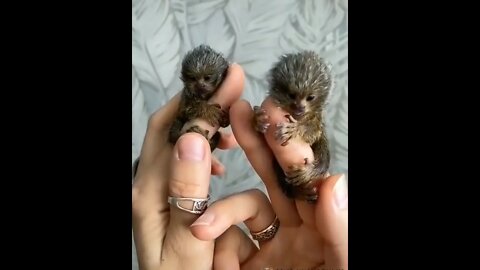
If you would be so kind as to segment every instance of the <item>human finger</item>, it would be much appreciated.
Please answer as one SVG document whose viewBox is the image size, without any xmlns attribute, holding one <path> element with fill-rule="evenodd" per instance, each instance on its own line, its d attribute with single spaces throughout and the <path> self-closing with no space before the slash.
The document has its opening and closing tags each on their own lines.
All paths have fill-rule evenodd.
<svg viewBox="0 0 480 270">
<path fill-rule="evenodd" d="M 227 76 L 217 92 L 215 93 L 209 101 L 211 103 L 216 103 L 220 104 L 223 109 L 228 112 L 232 104 L 239 99 L 243 91 L 244 85 L 244 77 L 245 77 L 243 69 L 239 64 L 233 63 L 229 67 Z"/>
<path fill-rule="evenodd" d="M 212 156 L 211 167 L 212 169 L 211 174 L 214 175 L 223 175 L 225 171 L 225 167 L 224 166 L 218 159 L 218 158 L 213 155 Z"/>
<path fill-rule="evenodd" d="M 168 136 L 166 136 L 170 127 L 175 119 L 178 109 L 180 102 L 180 93 L 178 93 L 170 99 L 166 104 L 149 116 L 146 134 L 145 141 L 154 143 L 158 141 L 161 142 L 166 141 Z M 152 148 L 149 145 L 148 148 Z"/>
<path fill-rule="evenodd" d="M 273 155 L 265 140 L 261 134 L 254 130 L 252 123 L 254 113 L 250 105 L 247 101 L 241 100 L 232 105 L 230 112 L 232 130 L 240 146 L 243 150 L 252 166 L 264 183 L 267 189 L 274 211 L 282 223 L 287 226 L 292 225 L 298 225 L 301 221 L 296 209 L 294 200 L 291 200 L 285 196 L 281 188 L 278 184 L 277 178 L 273 166 Z"/>
<path fill-rule="evenodd" d="M 146 171 L 145 168 L 154 168 L 171 153 L 165 150 L 164 145 L 167 144 L 168 131 L 175 118 L 180 102 L 180 94 L 178 94 L 173 97 L 163 106 L 151 115 L 150 115 L 140 155 L 133 165 L 133 172 L 136 177 L 138 171 L 141 174 Z M 144 178 L 140 177 L 144 181 L 149 181 L 155 177 Z M 151 174 L 153 170 L 146 170 Z M 160 155 L 163 151 L 166 155 Z"/>
<path fill-rule="evenodd" d="M 316 204 L 312 204 L 312 203 L 302 199 L 296 199 L 296 204 L 297 210 L 302 220 L 304 225 L 312 229 L 317 229 L 316 218 L 315 207 L 316 209 Z M 328 172 L 325 177 L 327 178 L 330 176 Z"/>
<path fill-rule="evenodd" d="M 207 201 L 211 168 L 211 158 L 210 147 L 207 141 L 202 135 L 195 133 L 188 133 L 181 136 L 178 140 L 173 150 L 171 165 L 171 172 L 168 185 L 168 193 L 170 201 L 170 219 L 165 237 L 163 253 L 168 256 L 191 260 L 201 263 L 208 263 L 209 259 L 209 250 L 213 251 L 213 241 L 200 241 L 192 235 L 189 229 L 189 225 L 198 217 L 198 213 L 191 213 L 196 208 L 193 200 L 184 198 L 190 198 Z"/>
<path fill-rule="evenodd" d="M 219 142 L 220 143 L 216 146 L 220 149 L 225 150 L 233 148 L 238 146 L 238 142 L 237 142 L 235 137 L 233 133 L 229 133 L 221 132 L 221 136 Z"/>
<path fill-rule="evenodd" d="M 239 270 L 241 264 L 254 255 L 258 250 L 258 249 L 248 236 L 237 226 L 232 226 L 215 240 L 214 263 L 213 270 L 222 270 L 226 269 L 233 270 Z"/>
<path fill-rule="evenodd" d="M 227 150 L 238 146 L 238 144 L 233 134 L 232 133 L 228 133 L 220 132 L 220 139 L 217 148 L 223 150 Z M 212 155 L 212 175 L 223 175 L 225 172 L 225 167 L 216 156 Z"/>
<path fill-rule="evenodd" d="M 315 208 L 316 222 L 319 231 L 326 243 L 325 252 L 325 257 L 326 263 L 333 267 L 347 268 L 348 254 L 348 189 L 345 175 L 334 175 L 321 182 L 319 186 L 319 198 Z"/>
<path fill-rule="evenodd" d="M 217 201 L 208 207 L 204 214 L 197 219 L 191 226 L 191 231 L 198 239 L 205 240 L 210 240 L 218 237 L 227 230 L 230 226 L 244 222 L 248 229 L 253 233 L 261 231 L 268 227 L 274 222 L 276 217 L 268 199 L 264 193 L 257 189 L 253 189 L 232 195 Z M 259 241 L 259 245 L 263 245 L 264 241 Z"/>
</svg>

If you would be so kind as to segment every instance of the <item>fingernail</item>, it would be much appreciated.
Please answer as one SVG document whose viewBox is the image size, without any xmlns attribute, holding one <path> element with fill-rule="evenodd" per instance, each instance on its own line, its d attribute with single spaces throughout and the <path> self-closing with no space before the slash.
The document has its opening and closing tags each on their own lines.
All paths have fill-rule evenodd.
<svg viewBox="0 0 480 270">
<path fill-rule="evenodd" d="M 343 210 L 341 209 L 346 209 L 348 206 L 348 188 L 345 175 L 342 175 L 335 185 L 334 190 L 334 197 L 335 203 L 338 209 Z"/>
<path fill-rule="evenodd" d="M 178 142 L 178 155 L 179 159 L 184 160 L 189 160 L 200 161 L 204 159 L 205 155 L 205 148 L 203 144 L 202 139 L 197 136 L 192 136 L 188 135 L 188 137 L 182 137 Z"/>
<path fill-rule="evenodd" d="M 203 226 L 210 225 L 213 221 L 215 217 L 214 217 L 213 213 L 210 213 L 206 212 L 197 219 L 191 226 Z"/>
</svg>

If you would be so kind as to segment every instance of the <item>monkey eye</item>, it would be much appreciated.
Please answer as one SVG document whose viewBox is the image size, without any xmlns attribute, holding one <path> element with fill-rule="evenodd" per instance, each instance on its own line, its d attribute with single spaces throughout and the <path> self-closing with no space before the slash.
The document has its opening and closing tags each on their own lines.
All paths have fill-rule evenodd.
<svg viewBox="0 0 480 270">
<path fill-rule="evenodd" d="M 290 97 L 288 98 L 295 99 L 295 94 L 290 93 L 288 96 Z"/>
<path fill-rule="evenodd" d="M 311 96 L 308 96 L 306 100 L 308 101 L 312 101 L 315 97 L 314 95 L 309 95 Z"/>
<path fill-rule="evenodd" d="M 211 76 L 209 75 L 205 76 L 204 77 L 205 80 L 210 80 L 211 78 Z"/>
</svg>

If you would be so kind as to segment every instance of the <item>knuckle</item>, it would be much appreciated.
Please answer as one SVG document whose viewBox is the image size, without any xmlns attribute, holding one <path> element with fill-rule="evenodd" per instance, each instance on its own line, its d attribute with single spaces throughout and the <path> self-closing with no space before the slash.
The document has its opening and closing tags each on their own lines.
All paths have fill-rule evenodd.
<svg viewBox="0 0 480 270">
<path fill-rule="evenodd" d="M 268 198 L 265 193 L 258 189 L 252 189 L 247 191 L 246 190 L 246 195 L 247 194 L 252 197 L 251 198 L 257 202 L 262 202 L 269 201 Z"/>
<path fill-rule="evenodd" d="M 172 178 L 169 184 L 170 186 L 170 191 L 173 196 L 188 197 L 196 197 L 201 196 L 202 192 L 203 194 L 205 189 L 201 184 L 191 182 L 183 181 L 176 178 Z"/>
<path fill-rule="evenodd" d="M 161 127 L 161 124 L 159 120 L 158 122 L 158 117 L 157 113 L 154 113 L 150 115 L 148 121 L 148 127 L 151 128 L 156 129 Z"/>
</svg>

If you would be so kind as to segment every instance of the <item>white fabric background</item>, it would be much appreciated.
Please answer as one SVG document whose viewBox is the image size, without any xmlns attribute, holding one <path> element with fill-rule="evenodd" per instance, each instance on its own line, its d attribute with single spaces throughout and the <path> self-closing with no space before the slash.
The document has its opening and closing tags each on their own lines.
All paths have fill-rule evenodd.
<svg viewBox="0 0 480 270">
<path fill-rule="evenodd" d="M 186 52 L 197 45 L 205 43 L 227 56 L 230 61 L 238 63 L 244 68 L 246 79 L 243 98 L 247 100 L 253 105 L 261 104 L 267 87 L 265 76 L 268 70 L 281 54 L 304 49 L 314 50 L 331 63 L 336 76 L 336 85 L 328 107 L 327 120 L 327 133 L 332 151 L 332 173 L 348 173 L 348 5 L 346 0 L 305 0 L 301 1 L 287 0 L 210 0 L 202 1 L 186 0 L 132 0 L 132 163 L 139 154 L 146 129 L 148 116 L 179 91 L 182 86 L 179 76 L 181 59 Z M 265 189 L 252 169 L 240 149 L 229 151 L 216 150 L 214 153 L 228 169 L 223 177 L 212 177 L 211 188 L 212 200 L 246 189 L 255 188 Z M 134 246 L 132 252 L 132 269 L 138 269 Z"/>
</svg>

